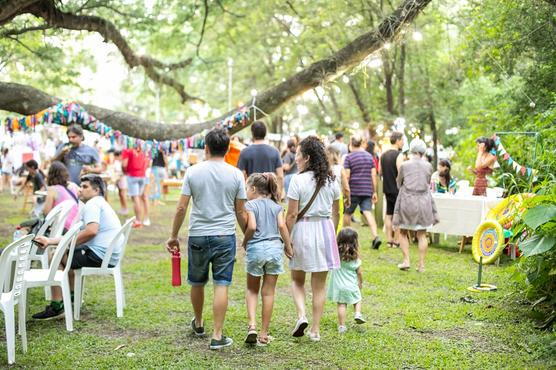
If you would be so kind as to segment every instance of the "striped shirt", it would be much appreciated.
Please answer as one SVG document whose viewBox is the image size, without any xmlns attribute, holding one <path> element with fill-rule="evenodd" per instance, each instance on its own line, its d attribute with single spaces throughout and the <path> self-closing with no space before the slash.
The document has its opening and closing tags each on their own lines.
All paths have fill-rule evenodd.
<svg viewBox="0 0 556 370">
<path fill-rule="evenodd" d="M 350 170 L 349 185 L 351 195 L 360 196 L 372 196 L 373 192 L 374 192 L 372 180 L 372 170 L 375 166 L 373 158 L 367 151 L 356 151 L 346 155 L 344 162 L 344 168 Z"/>
</svg>

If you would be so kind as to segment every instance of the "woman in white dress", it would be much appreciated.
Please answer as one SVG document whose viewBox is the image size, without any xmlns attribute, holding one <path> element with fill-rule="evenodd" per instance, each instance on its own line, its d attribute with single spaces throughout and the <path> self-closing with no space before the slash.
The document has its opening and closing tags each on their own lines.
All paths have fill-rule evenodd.
<svg viewBox="0 0 556 370">
<path fill-rule="evenodd" d="M 317 137 L 309 137 L 301 141 L 297 151 L 296 161 L 299 172 L 292 178 L 287 196 L 288 200 L 288 208 L 286 220 L 287 226 L 290 232 L 293 248 L 293 257 L 290 261 L 293 297 L 296 305 L 298 318 L 292 335 L 296 337 L 303 336 L 308 324 L 305 312 L 305 281 L 306 273 L 311 273 L 311 284 L 313 296 L 312 303 L 312 323 L 309 336 L 312 341 L 320 341 L 320 321 L 323 311 L 326 298 L 325 286 L 328 271 L 339 268 L 340 262 L 335 231 L 338 224 L 340 190 L 328 161 L 323 143 Z"/>
</svg>

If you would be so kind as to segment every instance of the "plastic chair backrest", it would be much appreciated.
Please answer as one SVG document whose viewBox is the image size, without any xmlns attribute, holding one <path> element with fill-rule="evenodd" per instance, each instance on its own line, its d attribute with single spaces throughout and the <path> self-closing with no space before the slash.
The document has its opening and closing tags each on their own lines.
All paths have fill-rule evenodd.
<svg viewBox="0 0 556 370">
<path fill-rule="evenodd" d="M 56 238 L 61 236 L 64 228 L 65 222 L 71 210 L 75 205 L 75 200 L 66 200 L 58 204 L 55 208 L 60 206 L 60 211 L 57 223 L 51 228 L 50 237 L 52 238 Z"/>
<path fill-rule="evenodd" d="M 128 219 L 116 235 L 112 240 L 106 251 L 100 269 L 107 269 L 113 253 L 114 248 L 116 244 L 123 236 L 121 251 L 119 256 L 118 265 L 120 264 L 124 254 L 127 243 L 130 233 L 132 224 L 136 217 L 131 217 L 133 218 Z"/>
<path fill-rule="evenodd" d="M 53 226 L 58 220 L 61 210 L 61 208 L 56 206 L 46 215 L 43 225 L 40 227 L 36 234 L 36 236 L 44 236 L 49 227 Z"/>
<path fill-rule="evenodd" d="M 78 222 L 78 223 L 71 227 L 69 231 L 64 235 L 58 244 L 56 248 L 50 265 L 50 269 L 48 278 L 50 282 L 54 279 L 56 272 L 65 253 L 68 249 L 68 256 L 65 268 L 64 269 L 64 273 L 68 272 L 70 268 L 77 237 L 81 227 L 82 222 Z"/>
<path fill-rule="evenodd" d="M 13 284 L 10 288 L 9 295 L 10 293 L 15 300 L 20 295 L 23 285 L 23 274 L 29 267 L 29 252 L 31 248 L 31 242 L 34 238 L 34 234 L 29 234 L 11 243 L 4 249 L 0 258 L 0 287 L 3 287 L 5 282 L 6 272 L 11 273 L 11 264 L 13 260 L 12 254 L 15 249 L 16 252 L 16 266 Z"/>
<path fill-rule="evenodd" d="M 49 228 L 52 230 L 58 222 L 60 213 L 63 209 L 61 208 L 54 207 L 48 214 L 45 219 L 43 225 L 39 229 L 35 235 L 38 236 L 44 236 L 46 232 Z M 38 247 L 36 244 L 32 244 L 30 254 L 34 258 L 37 254 Z"/>
</svg>

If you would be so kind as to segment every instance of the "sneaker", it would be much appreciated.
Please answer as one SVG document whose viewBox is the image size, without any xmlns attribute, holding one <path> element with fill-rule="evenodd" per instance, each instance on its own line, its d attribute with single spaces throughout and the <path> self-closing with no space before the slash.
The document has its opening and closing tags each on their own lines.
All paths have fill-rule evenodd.
<svg viewBox="0 0 556 370">
<path fill-rule="evenodd" d="M 195 335 L 200 336 L 204 336 L 205 334 L 204 327 L 202 326 L 197 327 L 195 323 L 195 319 L 194 317 L 191 321 L 191 327 Z"/>
<path fill-rule="evenodd" d="M 406 265 L 402 263 L 397 265 L 398 269 L 402 270 L 403 271 L 408 271 L 410 269 L 410 265 Z"/>
<path fill-rule="evenodd" d="M 124 215 L 128 215 L 128 213 L 129 213 L 127 209 L 120 209 L 118 212 L 119 214 Z"/>
<path fill-rule="evenodd" d="M 372 249 L 379 249 L 380 246 L 382 242 L 380 238 L 378 236 L 373 240 L 372 245 Z"/>
<path fill-rule="evenodd" d="M 44 311 L 32 315 L 32 318 L 38 320 L 49 320 L 63 317 L 64 315 L 64 309 L 62 308 L 58 309 L 60 310 L 53 309 L 55 308 L 51 305 L 47 305 Z"/>
<path fill-rule="evenodd" d="M 309 332 L 309 334 L 308 335 L 310 340 L 314 342 L 319 342 L 321 340 L 320 335 L 321 334 Z"/>
<path fill-rule="evenodd" d="M 366 323 L 366 321 L 363 317 L 361 313 L 356 313 L 354 317 L 355 322 L 358 324 L 362 324 Z"/>
<path fill-rule="evenodd" d="M 292 332 L 292 336 L 295 337 L 300 337 L 304 336 L 304 330 L 308 327 L 308 323 L 307 319 L 303 317 L 303 318 L 298 319 L 295 326 L 293 331 Z"/>
<path fill-rule="evenodd" d="M 132 224 L 132 228 L 136 229 L 144 227 L 143 226 L 143 225 L 140 221 L 134 220 Z"/>
<path fill-rule="evenodd" d="M 147 218 L 143 221 L 143 225 L 146 226 L 150 226 L 151 224 L 151 222 L 149 218 Z"/>
<path fill-rule="evenodd" d="M 249 328 L 248 331 L 247 335 L 245 339 L 245 343 L 248 344 L 256 344 L 257 342 L 257 331 L 253 328 Z"/>
<path fill-rule="evenodd" d="M 339 325 L 338 328 L 338 332 L 339 334 L 343 334 L 343 333 L 347 332 L 347 327 L 344 325 Z"/>
<path fill-rule="evenodd" d="M 223 335 L 222 334 L 222 338 L 219 340 L 212 338 L 210 344 L 210 348 L 211 350 L 215 350 L 230 346 L 233 344 L 233 340 L 230 338 Z"/>
</svg>

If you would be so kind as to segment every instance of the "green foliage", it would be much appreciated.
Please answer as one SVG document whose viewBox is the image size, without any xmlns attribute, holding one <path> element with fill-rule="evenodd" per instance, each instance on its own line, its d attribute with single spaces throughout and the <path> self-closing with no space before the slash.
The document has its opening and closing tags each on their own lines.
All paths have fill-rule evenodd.
<svg viewBox="0 0 556 370">
<path fill-rule="evenodd" d="M 524 202 L 525 210 L 522 217 L 515 220 L 512 228 L 514 235 L 514 242 L 518 242 L 519 247 L 523 255 L 519 264 L 519 268 L 526 277 L 525 294 L 530 300 L 538 302 L 533 306 L 543 312 L 541 327 L 552 327 L 556 314 L 556 190 L 556 183 L 552 182 L 548 187 L 550 193 L 541 194 L 529 199 Z M 544 186 L 540 188 L 548 188 Z"/>
</svg>

